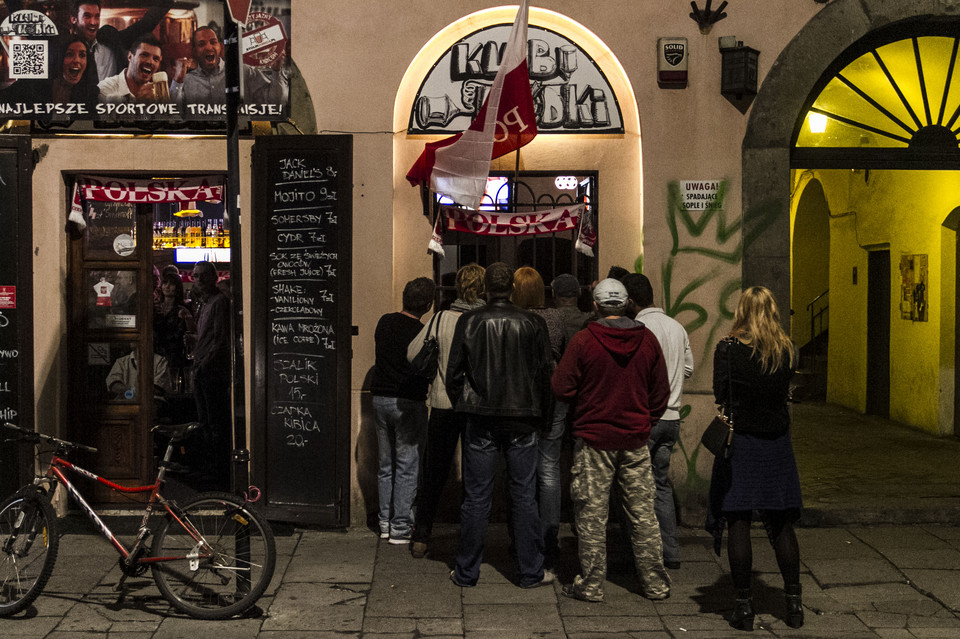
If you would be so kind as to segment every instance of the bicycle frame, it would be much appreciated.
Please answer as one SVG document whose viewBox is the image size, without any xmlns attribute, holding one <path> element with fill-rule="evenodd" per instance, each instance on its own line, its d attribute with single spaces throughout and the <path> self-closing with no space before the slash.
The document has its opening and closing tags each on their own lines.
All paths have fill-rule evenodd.
<svg viewBox="0 0 960 639">
<path fill-rule="evenodd" d="M 38 478 L 37 483 L 45 481 L 62 484 L 101 534 L 112 544 L 128 565 L 139 564 L 147 564 L 184 559 L 184 556 L 168 557 L 137 557 L 150 530 L 147 523 L 155 513 L 157 505 L 162 506 L 205 551 L 195 555 L 191 553 L 191 558 L 205 558 L 209 556 L 204 538 L 189 522 L 183 518 L 160 493 L 166 468 L 161 466 L 156 481 L 150 485 L 127 487 L 119 485 L 95 474 L 54 454 L 44 478 Z M 144 512 L 135 542 L 129 549 L 121 542 L 107 525 L 87 502 L 77 488 L 69 479 L 64 471 L 70 471 L 106 486 L 112 490 L 124 493 L 151 493 Z"/>
</svg>

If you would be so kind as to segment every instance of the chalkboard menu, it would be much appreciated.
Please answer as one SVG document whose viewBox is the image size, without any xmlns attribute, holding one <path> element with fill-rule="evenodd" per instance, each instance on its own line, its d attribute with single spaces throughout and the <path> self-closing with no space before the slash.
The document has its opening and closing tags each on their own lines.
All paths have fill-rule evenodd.
<svg viewBox="0 0 960 639">
<path fill-rule="evenodd" d="M 31 257 L 32 233 L 30 198 L 32 165 L 28 138 L 0 136 L 0 422 L 10 422 L 30 429 L 34 428 L 33 406 L 32 277 Z M 28 479 L 30 458 L 16 446 L 2 445 L 0 449 L 0 494 L 7 495 Z"/>
<path fill-rule="evenodd" d="M 282 520 L 340 526 L 348 524 L 350 419 L 349 414 L 351 331 L 352 137 L 340 136 L 267 137 L 256 141 L 253 153 L 254 196 L 252 296 L 254 377 L 252 443 L 254 481 L 261 490 L 268 517 Z"/>
</svg>

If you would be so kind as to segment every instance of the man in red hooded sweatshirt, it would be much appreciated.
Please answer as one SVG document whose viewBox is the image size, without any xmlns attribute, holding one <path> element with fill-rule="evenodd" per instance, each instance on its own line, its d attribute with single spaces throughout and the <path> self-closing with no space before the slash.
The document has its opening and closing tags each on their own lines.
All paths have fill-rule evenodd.
<svg viewBox="0 0 960 639">
<path fill-rule="evenodd" d="M 661 540 L 654 508 L 655 486 L 647 443 L 651 426 L 659 420 L 666 408 L 670 391 L 665 361 L 658 340 L 645 326 L 626 316 L 628 295 L 623 283 L 609 278 L 598 283 L 594 290 L 594 301 L 601 318 L 573 337 L 552 377 L 552 388 L 556 397 L 575 406 L 573 419 L 574 457 L 571 473 L 571 493 L 579 542 L 580 575 L 562 589 L 563 595 L 586 601 L 602 601 L 607 567 L 606 536 L 610 489 L 615 481 L 624 508 L 642 596 L 657 601 L 669 597 L 670 579 L 663 565 Z"/>
</svg>

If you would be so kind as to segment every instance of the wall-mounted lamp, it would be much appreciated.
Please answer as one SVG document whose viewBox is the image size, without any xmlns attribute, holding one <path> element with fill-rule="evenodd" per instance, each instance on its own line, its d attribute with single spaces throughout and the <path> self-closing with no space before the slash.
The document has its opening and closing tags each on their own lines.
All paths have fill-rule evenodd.
<svg viewBox="0 0 960 639">
<path fill-rule="evenodd" d="M 739 100 L 746 96 L 753 96 L 757 94 L 758 62 L 759 51 L 743 45 L 742 41 L 737 41 L 735 36 L 726 36 L 719 38 L 719 46 L 722 58 L 721 93 L 728 98 L 733 97 Z"/>
</svg>

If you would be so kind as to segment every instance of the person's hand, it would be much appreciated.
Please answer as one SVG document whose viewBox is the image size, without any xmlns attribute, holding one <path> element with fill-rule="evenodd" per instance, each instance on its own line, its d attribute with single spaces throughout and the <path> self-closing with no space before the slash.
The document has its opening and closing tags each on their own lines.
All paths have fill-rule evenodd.
<svg viewBox="0 0 960 639">
<path fill-rule="evenodd" d="M 182 83 L 187 70 L 188 58 L 179 58 L 174 62 L 172 82 Z"/>
<path fill-rule="evenodd" d="M 285 49 L 268 67 L 277 72 L 281 71 L 285 66 L 286 61 L 287 57 Z"/>
<path fill-rule="evenodd" d="M 133 95 L 136 102 L 157 102 L 157 97 L 155 83 L 151 82 L 142 84 Z"/>
</svg>

